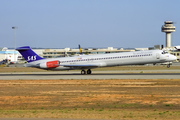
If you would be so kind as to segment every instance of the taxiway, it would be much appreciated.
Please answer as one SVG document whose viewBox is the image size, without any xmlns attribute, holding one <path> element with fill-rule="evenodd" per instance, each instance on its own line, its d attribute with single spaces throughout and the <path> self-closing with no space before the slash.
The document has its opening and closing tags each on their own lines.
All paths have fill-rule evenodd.
<svg viewBox="0 0 180 120">
<path fill-rule="evenodd" d="M 41 80 L 60 79 L 180 79 L 180 70 L 158 70 L 154 71 L 150 70 L 141 71 L 137 71 L 133 70 L 135 71 L 92 71 L 94 72 L 90 75 L 81 75 L 79 71 L 72 71 L 66 72 L 68 71 L 54 72 L 23 72 L 5 73 L 0 73 L 0 80 L 37 80 Z"/>
</svg>

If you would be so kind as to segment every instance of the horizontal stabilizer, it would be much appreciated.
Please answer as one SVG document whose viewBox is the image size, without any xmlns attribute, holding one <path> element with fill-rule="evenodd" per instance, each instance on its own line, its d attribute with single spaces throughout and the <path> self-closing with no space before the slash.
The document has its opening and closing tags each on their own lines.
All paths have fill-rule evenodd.
<svg viewBox="0 0 180 120">
<path fill-rule="evenodd" d="M 27 50 L 31 49 L 29 46 L 26 46 L 17 48 L 15 49 L 19 51 L 22 50 Z"/>
</svg>

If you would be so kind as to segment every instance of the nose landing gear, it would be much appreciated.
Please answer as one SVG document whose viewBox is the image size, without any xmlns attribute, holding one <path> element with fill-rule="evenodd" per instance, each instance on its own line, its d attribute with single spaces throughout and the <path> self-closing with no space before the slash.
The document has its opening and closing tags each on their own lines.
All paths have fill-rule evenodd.
<svg viewBox="0 0 180 120">
<path fill-rule="evenodd" d="M 88 69 L 87 72 L 87 74 L 91 74 L 91 69 Z M 81 74 L 86 74 L 86 72 L 87 71 L 83 70 L 82 69 Z"/>
</svg>

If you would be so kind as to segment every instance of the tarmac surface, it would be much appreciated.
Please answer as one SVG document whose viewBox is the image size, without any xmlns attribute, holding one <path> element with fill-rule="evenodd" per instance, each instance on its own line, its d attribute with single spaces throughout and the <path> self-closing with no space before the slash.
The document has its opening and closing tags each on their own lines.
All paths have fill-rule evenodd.
<svg viewBox="0 0 180 120">
<path fill-rule="evenodd" d="M 84 120 L 82 119 L 67 119 L 59 118 L 61 119 L 51 118 L 0 118 L 0 120 Z M 83 119 L 86 120 L 99 120 L 97 119 Z M 101 118 L 101 120 L 102 120 L 102 119 Z M 106 118 L 106 120 L 107 120 L 107 119 Z"/>
<path fill-rule="evenodd" d="M 0 73 L 0 80 L 41 80 L 63 79 L 180 79 L 180 70 L 143 70 L 145 71 L 137 70 L 130 70 L 126 71 L 122 70 L 124 71 L 93 71 L 92 74 L 88 75 L 82 75 L 81 76 L 80 71 L 65 71 L 55 72 L 57 71 L 51 72 L 24 72 L 6 73 Z"/>
<path fill-rule="evenodd" d="M 139 70 L 128 70 L 110 71 L 93 71 L 92 69 L 92 74 L 90 75 L 80 75 L 80 70 L 78 71 L 61 71 L 43 72 L 23 72 L 5 73 L 0 73 L 0 80 L 40 80 L 65 79 L 180 79 L 180 70 Z M 63 119 L 45 118 L 0 118 L 0 120 L 84 120 L 82 119 Z M 94 120 L 92 119 L 87 119 L 90 120 Z"/>
</svg>

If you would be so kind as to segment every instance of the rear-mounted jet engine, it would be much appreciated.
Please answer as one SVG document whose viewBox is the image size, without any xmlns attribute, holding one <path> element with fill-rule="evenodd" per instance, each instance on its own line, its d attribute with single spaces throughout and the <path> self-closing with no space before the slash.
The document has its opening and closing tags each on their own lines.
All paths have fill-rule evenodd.
<svg viewBox="0 0 180 120">
<path fill-rule="evenodd" d="M 59 66 L 60 62 L 61 61 L 55 60 L 57 61 L 51 61 L 43 63 L 40 64 L 40 68 L 55 68 Z"/>
</svg>

